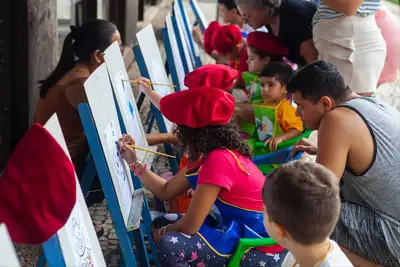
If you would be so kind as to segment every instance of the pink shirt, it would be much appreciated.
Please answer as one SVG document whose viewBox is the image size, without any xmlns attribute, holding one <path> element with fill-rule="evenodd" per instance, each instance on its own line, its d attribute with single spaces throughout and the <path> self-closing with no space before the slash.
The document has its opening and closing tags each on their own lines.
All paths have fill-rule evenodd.
<svg viewBox="0 0 400 267">
<path fill-rule="evenodd" d="M 247 173 L 241 170 L 235 159 L 227 149 L 218 149 L 213 151 L 208 155 L 201 168 L 197 183 L 200 184 L 211 184 L 221 186 L 222 190 L 220 191 L 219 198 L 226 202 L 239 207 L 252 210 L 263 211 L 263 204 L 261 195 L 265 177 L 253 162 L 249 159 L 238 153 L 233 151 L 243 168 Z"/>
</svg>

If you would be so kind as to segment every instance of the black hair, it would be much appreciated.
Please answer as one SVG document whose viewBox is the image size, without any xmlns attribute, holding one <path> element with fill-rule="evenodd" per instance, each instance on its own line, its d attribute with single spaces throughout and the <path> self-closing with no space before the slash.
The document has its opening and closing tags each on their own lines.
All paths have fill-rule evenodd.
<svg viewBox="0 0 400 267">
<path fill-rule="evenodd" d="M 340 103 L 346 99 L 351 90 L 345 83 L 343 78 L 335 66 L 325 61 L 319 60 L 307 65 L 295 73 L 295 74 L 289 82 L 287 86 L 287 91 L 290 93 L 300 92 L 303 99 L 306 99 L 316 103 L 324 96 L 330 97 L 337 102 Z"/>
<path fill-rule="evenodd" d="M 262 50 L 255 48 L 257 47 L 248 46 L 248 49 L 252 50 L 250 51 L 257 55 L 262 59 L 269 57 L 270 58 L 270 62 L 281 62 L 283 60 L 283 56 L 281 55 L 272 54 Z"/>
<path fill-rule="evenodd" d="M 236 129 L 236 125 L 232 121 L 227 124 L 216 126 L 207 126 L 197 129 L 182 125 L 176 125 L 173 131 L 183 145 L 191 161 L 196 162 L 201 154 L 205 159 L 213 150 L 225 148 L 236 151 L 247 158 L 252 158 L 253 154 L 248 145 L 239 134 Z"/>
<path fill-rule="evenodd" d="M 54 85 L 77 64 L 76 63 L 75 57 L 80 61 L 89 61 L 92 53 L 98 50 L 103 51 L 111 44 L 112 36 L 116 33 L 117 29 L 115 25 L 108 21 L 104 20 L 93 20 L 83 23 L 80 27 L 70 26 L 71 32 L 66 36 L 63 47 L 60 59 L 57 66 L 48 77 L 38 82 L 40 85 L 40 97 L 44 98 L 50 88 Z"/>
<path fill-rule="evenodd" d="M 236 4 L 234 0 L 218 0 L 218 4 L 224 5 L 228 10 L 236 9 L 236 11 L 240 14 Z"/>
<path fill-rule="evenodd" d="M 261 72 L 259 76 L 260 78 L 263 77 L 273 77 L 280 82 L 283 86 L 287 85 L 289 81 L 293 75 L 293 69 L 287 64 L 283 62 L 272 62 L 268 64 L 267 64 Z"/>
</svg>

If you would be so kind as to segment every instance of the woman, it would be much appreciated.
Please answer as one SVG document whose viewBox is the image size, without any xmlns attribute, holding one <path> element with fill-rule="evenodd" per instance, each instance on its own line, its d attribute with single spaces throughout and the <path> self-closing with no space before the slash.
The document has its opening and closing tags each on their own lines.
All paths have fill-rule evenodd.
<svg viewBox="0 0 400 267">
<path fill-rule="evenodd" d="M 160 105 L 161 111 L 168 120 L 177 124 L 175 132 L 185 148 L 190 160 L 198 162 L 202 167 L 189 171 L 183 170 L 171 179 L 167 181 L 153 173 L 146 165 L 139 161 L 134 150 L 129 145 L 134 145 L 134 140 L 128 136 L 123 136 L 119 141 L 119 147 L 122 155 L 136 175 L 154 195 L 162 199 L 171 199 L 183 193 L 192 187 L 196 187 L 195 193 L 188 210 L 184 216 L 171 214 L 157 218 L 153 221 L 153 237 L 158 243 L 160 259 L 165 266 L 224 266 L 235 249 L 240 237 L 260 238 L 268 235 L 263 226 L 263 206 L 261 196 L 262 185 L 265 180 L 262 174 L 252 162 L 250 149 L 236 132 L 235 127 L 230 121 L 234 110 L 234 98 L 224 90 L 206 86 L 202 86 L 169 95 L 161 99 Z M 249 266 L 253 262 L 262 262 L 269 266 L 279 266 L 286 252 L 281 246 L 275 246 L 266 248 L 251 249 L 242 260 L 241 266 Z M 215 203 L 219 211 L 219 217 L 215 214 L 209 215 Z"/>
<path fill-rule="evenodd" d="M 85 23 L 79 27 L 71 26 L 71 32 L 67 35 L 65 39 L 61 56 L 58 64 L 51 74 L 46 78 L 40 81 L 40 98 L 36 108 L 34 121 L 44 125 L 52 115 L 57 114 L 70 155 L 75 167 L 78 177 L 81 177 L 86 166 L 86 160 L 89 154 L 89 149 L 78 111 L 78 104 L 84 102 L 88 102 L 85 91 L 84 83 L 88 78 L 104 61 L 102 54 L 109 45 L 116 41 L 122 46 L 121 37 L 115 25 L 105 20 L 92 20 Z M 99 191 L 94 193 L 90 193 L 86 200 L 88 206 L 103 200 L 104 196 L 103 192 Z M 101 187 L 98 177 L 93 182 L 91 190 L 100 189 Z"/>
<path fill-rule="evenodd" d="M 318 56 L 312 40 L 312 19 L 316 10 L 316 6 L 313 2 L 294 0 L 267 0 L 263 1 L 259 0 L 236 0 L 239 10 L 243 17 L 251 27 L 258 28 L 265 25 L 271 33 L 279 37 L 282 43 L 288 47 L 289 51 L 287 58 L 292 62 L 301 65 L 315 61 Z"/>
<path fill-rule="evenodd" d="M 353 1 L 331 0 L 321 0 L 318 5 L 318 8 L 313 21 L 313 37 L 315 45 L 319 53 L 319 59 L 327 61 L 333 64 L 344 78 L 347 85 L 356 93 L 369 96 L 376 90 L 377 84 L 384 65 L 386 54 L 386 44 L 378 27 L 375 20 L 374 13 L 380 8 L 381 0 L 359 0 Z"/>
</svg>

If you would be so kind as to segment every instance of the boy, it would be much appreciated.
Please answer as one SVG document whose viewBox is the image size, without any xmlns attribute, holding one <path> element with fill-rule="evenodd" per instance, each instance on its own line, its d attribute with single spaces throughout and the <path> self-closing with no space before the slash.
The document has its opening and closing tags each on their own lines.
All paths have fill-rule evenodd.
<svg viewBox="0 0 400 267">
<path fill-rule="evenodd" d="M 269 235 L 279 244 L 289 250 L 283 262 L 281 267 L 306 267 L 315 266 L 326 267 L 335 266 L 346 267 L 353 266 L 349 260 L 341 250 L 337 243 L 328 238 L 332 232 L 338 220 L 340 208 L 339 188 L 336 176 L 330 171 L 321 165 L 309 162 L 295 161 L 281 166 L 270 173 L 265 182 L 262 195 L 264 206 L 264 225 Z"/>
<path fill-rule="evenodd" d="M 263 103 L 251 105 L 249 104 L 236 104 L 236 110 L 239 122 L 243 120 L 251 123 L 255 123 L 256 129 L 253 138 L 249 140 L 249 144 L 253 151 L 255 156 L 263 155 L 281 148 L 283 144 L 278 147 L 282 142 L 297 138 L 303 133 L 303 122 L 295 115 L 296 111 L 289 100 L 286 96 L 286 85 L 293 74 L 291 67 L 285 63 L 279 62 L 272 62 L 264 67 L 263 71 L 260 74 L 261 92 Z M 267 147 L 256 145 L 261 142 Z M 267 170 L 262 170 L 265 174 Z"/>
</svg>

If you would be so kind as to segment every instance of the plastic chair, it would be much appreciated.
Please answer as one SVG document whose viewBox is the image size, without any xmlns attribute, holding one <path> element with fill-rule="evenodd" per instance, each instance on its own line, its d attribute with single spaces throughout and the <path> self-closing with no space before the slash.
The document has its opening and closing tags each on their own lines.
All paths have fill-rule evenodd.
<svg viewBox="0 0 400 267">
<path fill-rule="evenodd" d="M 240 262 L 243 256 L 249 249 L 259 247 L 263 247 L 277 245 L 277 243 L 271 238 L 262 238 L 258 239 L 246 238 L 240 238 L 238 246 L 229 261 L 227 265 L 229 267 L 236 267 L 240 266 Z M 288 147 L 279 151 L 269 154 L 262 156 L 256 157 L 252 160 L 256 165 L 261 164 L 282 164 L 291 161 L 300 159 L 304 152 L 298 152 L 293 158 L 291 155 L 292 151 L 292 147 Z"/>
<path fill-rule="evenodd" d="M 271 238 L 263 238 L 257 239 L 241 238 L 239 242 L 238 246 L 235 252 L 232 256 L 227 265 L 229 267 L 236 267 L 240 266 L 240 262 L 245 252 L 252 248 L 259 247 L 272 246 L 278 244 Z"/>
</svg>

